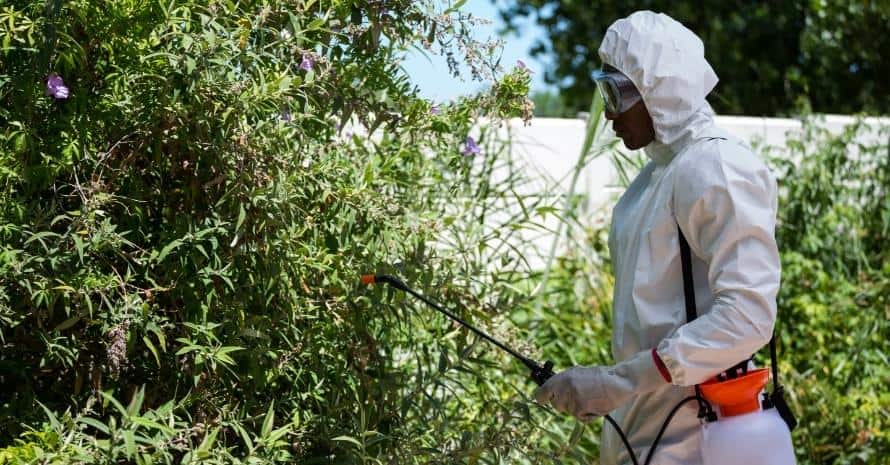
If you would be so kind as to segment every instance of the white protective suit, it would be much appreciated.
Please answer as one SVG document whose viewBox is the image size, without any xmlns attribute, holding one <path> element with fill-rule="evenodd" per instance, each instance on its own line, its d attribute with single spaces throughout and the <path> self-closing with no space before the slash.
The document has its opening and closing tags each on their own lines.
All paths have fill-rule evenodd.
<svg viewBox="0 0 890 465">
<path fill-rule="evenodd" d="M 780 278 L 780 263 L 774 232 L 777 203 L 776 181 L 765 165 L 746 145 L 713 125 L 713 112 L 705 98 L 719 80 L 705 58 L 702 41 L 692 32 L 666 15 L 643 11 L 616 22 L 608 30 L 599 49 L 600 58 L 629 77 L 637 87 L 654 123 L 655 140 L 644 149 L 651 160 L 634 180 L 614 208 L 609 242 L 615 276 L 612 352 L 617 363 L 656 349 L 672 379 L 654 390 L 633 398 L 611 414 L 624 430 L 642 463 L 656 434 L 673 406 L 694 392 L 693 386 L 745 359 L 770 341 L 776 314 L 776 299 Z M 658 446 L 652 465 L 704 465 L 701 456 L 701 428 L 695 402 L 688 402 L 675 417 Z M 677 224 L 691 246 L 698 318 L 686 325 Z M 630 464 L 630 459 L 616 431 L 607 423 L 603 428 L 600 459 L 603 465 Z"/>
</svg>

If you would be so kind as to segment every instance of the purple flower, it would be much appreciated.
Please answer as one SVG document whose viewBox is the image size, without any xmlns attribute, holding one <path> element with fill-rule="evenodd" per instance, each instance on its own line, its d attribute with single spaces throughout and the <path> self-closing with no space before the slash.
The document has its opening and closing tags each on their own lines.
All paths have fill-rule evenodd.
<svg viewBox="0 0 890 465">
<path fill-rule="evenodd" d="M 287 122 L 291 122 L 293 118 L 291 113 L 289 109 L 288 108 L 284 108 L 280 113 L 280 120 Z"/>
<path fill-rule="evenodd" d="M 431 109 L 430 107 L 429 113 L 432 115 L 439 115 L 441 112 L 440 107 L 436 104 L 432 104 Z"/>
<path fill-rule="evenodd" d="M 534 74 L 534 71 L 530 68 L 521 60 L 517 60 L 517 66 L 518 68 L 527 72 L 530 74 Z"/>
<path fill-rule="evenodd" d="M 127 319 L 110 330 L 107 335 L 109 340 L 106 346 L 106 350 L 107 362 L 111 375 L 115 377 L 119 374 L 121 369 L 128 361 L 126 352 L 127 344 L 128 329 L 130 324 Z"/>
<path fill-rule="evenodd" d="M 470 136 L 467 136 L 465 143 L 465 148 L 461 153 L 466 156 L 475 155 L 479 155 L 481 152 L 481 150 L 474 139 Z"/>
<path fill-rule="evenodd" d="M 311 71 L 314 65 L 314 62 L 311 57 L 307 55 L 303 55 L 302 60 L 299 66 L 299 68 L 305 71 Z"/>
<path fill-rule="evenodd" d="M 46 80 L 46 94 L 55 98 L 56 99 L 66 99 L 69 95 L 69 88 L 65 86 L 62 78 L 56 73 L 51 73 Z"/>
<path fill-rule="evenodd" d="M 343 130 L 344 129 L 339 122 L 335 122 L 335 128 L 338 133 L 342 134 L 342 138 L 348 139 L 352 137 L 353 133 L 351 130 L 347 129 Z"/>
</svg>

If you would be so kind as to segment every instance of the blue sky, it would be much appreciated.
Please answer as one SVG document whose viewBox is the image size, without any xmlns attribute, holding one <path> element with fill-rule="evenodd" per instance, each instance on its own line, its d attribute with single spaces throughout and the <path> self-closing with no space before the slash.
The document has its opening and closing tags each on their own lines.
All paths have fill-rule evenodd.
<svg viewBox="0 0 890 465">
<path fill-rule="evenodd" d="M 403 66 L 412 80 L 420 89 L 421 95 L 437 102 L 446 101 L 459 95 L 473 93 L 479 90 L 483 84 L 470 80 L 468 74 L 463 81 L 450 75 L 444 57 L 432 55 L 425 56 L 419 52 L 411 50 L 408 54 Z M 501 66 L 509 70 L 520 58 L 533 70 L 532 91 L 547 89 L 543 81 L 543 70 L 547 63 L 530 58 L 529 51 L 534 40 L 545 35 L 543 29 L 533 23 L 527 21 L 521 25 L 518 34 L 512 34 L 502 37 L 504 44 L 502 55 Z M 460 11 L 491 20 L 492 24 L 478 27 L 474 34 L 477 40 L 484 41 L 490 37 L 497 37 L 497 32 L 504 24 L 499 18 L 495 4 L 490 0 L 468 0 Z M 498 4 L 504 4 L 506 0 L 498 0 Z"/>
</svg>

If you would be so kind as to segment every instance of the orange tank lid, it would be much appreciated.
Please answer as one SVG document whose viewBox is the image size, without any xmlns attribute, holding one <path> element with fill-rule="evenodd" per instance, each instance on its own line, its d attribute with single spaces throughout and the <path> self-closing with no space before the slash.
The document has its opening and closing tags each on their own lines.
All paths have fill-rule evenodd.
<svg viewBox="0 0 890 465">
<path fill-rule="evenodd" d="M 723 381 L 712 379 L 700 384 L 702 394 L 708 402 L 719 407 L 721 415 L 725 417 L 734 416 L 752 412 L 760 408 L 759 394 L 763 389 L 769 378 L 769 369 L 764 368 L 750 371 L 745 375 Z"/>
</svg>

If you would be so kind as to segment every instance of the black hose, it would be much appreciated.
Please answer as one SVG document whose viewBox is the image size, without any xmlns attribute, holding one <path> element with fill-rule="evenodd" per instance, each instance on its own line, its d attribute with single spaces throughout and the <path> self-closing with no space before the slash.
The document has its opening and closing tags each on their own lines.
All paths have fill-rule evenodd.
<svg viewBox="0 0 890 465">
<path fill-rule="evenodd" d="M 654 455 L 655 449 L 665 432 L 667 427 L 681 406 L 690 401 L 695 400 L 705 401 L 697 395 L 687 397 L 680 401 L 672 410 L 666 418 L 659 432 L 654 440 L 645 460 L 644 465 L 649 465 Z"/>
<path fill-rule="evenodd" d="M 389 275 L 366 275 L 361 278 L 363 283 L 368 284 L 379 282 L 386 283 L 400 290 L 407 292 L 496 346 L 512 355 L 521 361 L 532 370 L 532 378 L 538 385 L 542 385 L 548 379 L 555 374 L 552 370 L 553 362 L 547 361 L 543 366 L 508 347 L 429 299 L 413 290 L 397 277 Z M 648 452 L 644 465 L 649 465 L 654 455 L 655 450 L 671 421 L 681 406 L 690 401 L 697 400 L 706 405 L 707 401 L 698 394 L 687 397 L 674 406 L 662 425 Z M 625 434 L 615 420 L 609 414 L 603 417 L 615 428 L 628 452 L 634 465 L 639 465 L 638 459 Z"/>
<path fill-rule="evenodd" d="M 654 456 L 654 452 L 658 444 L 666 431 L 668 426 L 682 405 L 690 401 L 697 400 L 704 400 L 697 396 L 690 396 L 685 398 L 675 405 L 663 423 L 648 452 L 645 460 L 644 465 L 649 465 Z M 638 459 L 625 434 L 615 420 L 609 415 L 603 416 L 615 429 L 618 433 L 626 448 L 634 465 L 639 465 Z"/>
<path fill-rule="evenodd" d="M 614 419 L 609 415 L 605 415 L 604 417 L 615 429 L 618 433 L 624 444 L 629 453 L 634 465 L 639 465 L 638 460 L 625 434 Z M 654 444 L 653 447 L 654 450 Z"/>
</svg>

